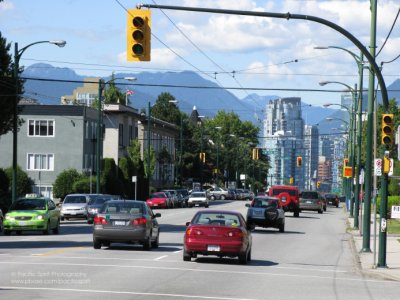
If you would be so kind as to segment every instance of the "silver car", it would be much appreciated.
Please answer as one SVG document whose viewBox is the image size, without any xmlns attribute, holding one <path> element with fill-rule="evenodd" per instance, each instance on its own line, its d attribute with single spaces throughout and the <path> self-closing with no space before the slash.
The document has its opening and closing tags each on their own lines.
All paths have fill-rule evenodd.
<svg viewBox="0 0 400 300">
<path fill-rule="evenodd" d="M 318 211 L 318 213 L 322 214 L 323 212 L 323 200 L 321 195 L 316 191 L 302 191 L 300 194 L 300 210 L 303 211 Z"/>
<path fill-rule="evenodd" d="M 188 207 L 190 208 L 194 206 L 203 206 L 206 208 L 210 207 L 209 206 L 209 201 L 207 196 L 207 192 L 192 192 L 189 196 L 188 203 Z"/>
<path fill-rule="evenodd" d="M 64 199 L 61 206 L 61 220 L 65 220 L 63 219 L 69 220 L 69 218 L 87 218 L 87 205 L 90 200 L 94 197 L 95 197 L 93 194 L 92 198 L 91 195 L 85 194 L 68 194 Z"/>
<path fill-rule="evenodd" d="M 113 243 L 137 243 L 142 244 L 145 250 L 150 250 L 152 247 L 157 248 L 159 244 L 159 225 L 156 218 L 161 217 L 160 213 L 154 214 L 145 201 L 125 200 L 112 200 L 105 202 L 98 214 L 94 218 L 93 245 L 94 249 L 99 249 L 103 246 L 109 246 Z"/>
</svg>

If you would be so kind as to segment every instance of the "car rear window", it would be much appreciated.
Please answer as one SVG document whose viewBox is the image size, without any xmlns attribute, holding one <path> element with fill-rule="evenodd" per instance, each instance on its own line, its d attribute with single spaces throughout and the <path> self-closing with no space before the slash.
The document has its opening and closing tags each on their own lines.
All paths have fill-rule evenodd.
<svg viewBox="0 0 400 300">
<path fill-rule="evenodd" d="M 22 199 L 15 202 L 14 202 L 10 209 L 11 210 L 45 210 L 46 208 L 46 204 L 44 199 Z"/>
<path fill-rule="evenodd" d="M 72 203 L 77 204 L 82 203 L 86 203 L 86 197 L 84 196 L 68 196 L 64 199 L 64 203 Z"/>
<path fill-rule="evenodd" d="M 113 200 L 110 198 L 95 198 L 97 199 L 92 199 L 89 203 L 88 205 L 98 205 L 103 204 L 107 201 Z"/>
<path fill-rule="evenodd" d="M 151 194 L 150 198 L 153 198 L 151 199 L 156 198 L 165 198 L 167 197 L 166 194 L 162 193 L 159 193 L 155 194 Z"/>
<path fill-rule="evenodd" d="M 302 192 L 300 196 L 301 198 L 306 199 L 315 199 L 319 198 L 318 195 L 318 193 L 316 192 Z"/>
<path fill-rule="evenodd" d="M 278 206 L 277 200 L 273 199 L 255 199 L 253 207 L 263 208 L 272 207 L 277 208 Z"/>
<path fill-rule="evenodd" d="M 194 224 L 202 225 L 206 225 L 211 224 L 209 225 L 226 226 L 231 226 L 235 227 L 240 226 L 240 220 L 238 216 L 234 214 L 222 213 L 200 213 L 196 215 L 195 216 L 191 223 Z"/>
<path fill-rule="evenodd" d="M 106 202 L 103 206 L 101 210 L 101 213 L 113 213 L 132 214 L 142 214 L 143 212 L 143 205 L 140 203 L 132 203 L 128 201 L 124 202 L 118 203 L 108 203 Z"/>
<path fill-rule="evenodd" d="M 191 197 L 205 197 L 205 193 L 201 192 L 195 192 L 191 194 Z"/>
<path fill-rule="evenodd" d="M 272 196 L 276 196 L 282 193 L 287 193 L 291 196 L 296 196 L 298 195 L 297 190 L 287 189 L 272 189 Z"/>
</svg>

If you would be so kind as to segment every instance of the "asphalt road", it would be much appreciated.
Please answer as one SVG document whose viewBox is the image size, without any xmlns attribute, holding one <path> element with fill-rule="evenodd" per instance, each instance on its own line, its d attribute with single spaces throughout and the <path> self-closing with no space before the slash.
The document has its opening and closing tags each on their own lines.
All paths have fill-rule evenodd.
<svg viewBox="0 0 400 300">
<path fill-rule="evenodd" d="M 74 298 L 101 299 L 284 299 L 400 299 L 400 283 L 362 276 L 358 271 L 349 236 L 346 232 L 346 215 L 342 208 L 328 207 L 328 211 L 321 215 L 314 212 L 302 212 L 299 219 L 292 217 L 292 213 L 286 213 L 286 233 L 279 233 L 277 229 L 256 229 L 253 233 L 252 261 L 247 265 L 240 265 L 237 259 L 220 259 L 216 257 L 200 257 L 185 263 L 182 258 L 182 244 L 186 221 L 190 220 L 196 210 L 205 208 L 158 210 L 163 215 L 159 220 L 161 225 L 160 248 L 145 252 L 140 245 L 115 244 L 108 248 L 94 250 L 92 246 L 92 226 L 78 220 L 62 222 L 61 234 L 45 236 L 40 233 L 25 233 L 21 235 L 0 236 L 0 299 L 70 299 Z M 245 202 L 216 201 L 209 207 L 238 210 L 245 214 Z"/>
</svg>

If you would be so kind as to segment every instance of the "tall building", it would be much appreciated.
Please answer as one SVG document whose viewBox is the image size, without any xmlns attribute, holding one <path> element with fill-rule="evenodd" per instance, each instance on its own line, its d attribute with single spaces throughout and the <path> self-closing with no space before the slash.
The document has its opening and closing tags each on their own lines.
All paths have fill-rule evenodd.
<svg viewBox="0 0 400 300">
<path fill-rule="evenodd" d="M 268 182 L 269 185 L 286 184 L 292 183 L 304 189 L 305 182 L 304 177 L 304 165 L 300 166 L 295 165 L 298 156 L 304 157 L 304 148 L 303 144 L 304 140 L 304 121 L 301 116 L 301 98 L 297 97 L 290 97 L 270 100 L 266 108 L 266 118 L 264 122 L 264 138 L 263 148 L 265 148 L 270 158 L 270 168 Z"/>
<path fill-rule="evenodd" d="M 307 189 L 314 190 L 316 186 L 316 183 L 318 176 L 319 148 L 319 131 L 317 126 L 313 125 L 305 125 L 304 136 L 304 152 L 305 156 L 303 160 L 304 164 L 304 168 L 305 174 L 304 173 L 305 183 L 305 188 Z"/>
</svg>

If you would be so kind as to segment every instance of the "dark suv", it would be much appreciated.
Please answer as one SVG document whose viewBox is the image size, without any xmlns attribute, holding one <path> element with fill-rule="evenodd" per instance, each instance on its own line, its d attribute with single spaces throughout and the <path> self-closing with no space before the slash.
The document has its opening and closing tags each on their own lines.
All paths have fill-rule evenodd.
<svg viewBox="0 0 400 300">
<path fill-rule="evenodd" d="M 339 206 L 339 199 L 337 195 L 335 194 L 325 194 L 325 197 L 327 204 L 332 205 L 338 208 Z"/>
<path fill-rule="evenodd" d="M 244 205 L 248 207 L 247 216 L 246 220 L 248 228 L 252 230 L 257 226 L 264 227 L 269 227 L 278 228 L 280 232 L 284 232 L 285 228 L 285 213 L 281 206 L 278 198 L 269 197 L 265 196 L 258 196 L 249 204 Z"/>
</svg>

